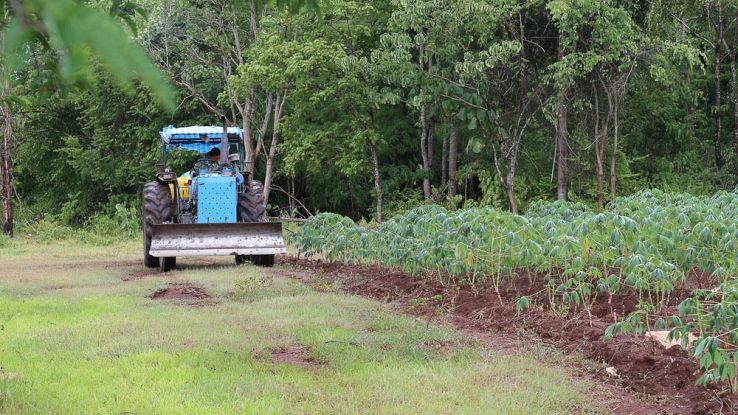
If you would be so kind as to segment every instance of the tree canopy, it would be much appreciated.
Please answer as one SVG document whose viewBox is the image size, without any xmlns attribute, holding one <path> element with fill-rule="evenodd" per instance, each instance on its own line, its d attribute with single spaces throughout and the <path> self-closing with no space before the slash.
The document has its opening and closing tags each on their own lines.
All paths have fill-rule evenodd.
<svg viewBox="0 0 738 415">
<path fill-rule="evenodd" d="M 569 199 L 602 207 L 618 196 L 649 188 L 706 194 L 738 184 L 738 87 L 735 76 L 738 46 L 738 4 L 723 0 L 636 2 L 628 0 L 558 0 L 527 2 L 515 0 L 324 0 L 320 1 L 144 0 L 120 1 L 27 0 L 3 2 L 5 100 L 14 116 L 13 142 L 6 147 L 18 211 L 27 222 L 46 216 L 80 225 L 91 215 L 121 206 L 137 206 L 141 186 L 152 174 L 158 154 L 158 131 L 166 125 L 217 124 L 221 116 L 245 130 L 245 142 L 255 178 L 266 182 L 271 214 L 304 216 L 324 210 L 377 221 L 421 204 L 440 203 L 450 207 L 491 205 L 521 212 L 536 199 Z"/>
</svg>

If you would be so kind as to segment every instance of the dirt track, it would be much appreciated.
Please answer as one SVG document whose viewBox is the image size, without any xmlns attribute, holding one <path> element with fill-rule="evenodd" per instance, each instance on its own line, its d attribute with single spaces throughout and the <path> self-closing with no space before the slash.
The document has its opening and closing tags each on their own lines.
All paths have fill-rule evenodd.
<svg viewBox="0 0 738 415">
<path fill-rule="evenodd" d="M 537 276 L 522 277 L 501 288 L 502 304 L 492 288 L 479 288 L 472 290 L 469 286 L 456 289 L 433 282 L 423 281 L 403 272 L 371 266 L 355 266 L 285 257 L 279 262 L 285 267 L 274 272 L 309 283 L 315 287 L 337 286 L 343 291 L 399 304 L 408 313 L 430 319 L 442 321 L 478 337 L 490 347 L 503 353 L 514 353 L 526 344 L 540 342 L 571 353 L 579 353 L 596 362 L 615 368 L 617 376 L 610 375 L 602 368 L 591 369 L 591 365 L 577 365 L 577 371 L 601 384 L 605 384 L 608 397 L 618 403 L 611 409 L 618 414 L 645 413 L 675 413 L 686 414 L 735 413 L 738 402 L 738 398 L 714 387 L 706 388 L 694 384 L 701 371 L 697 363 L 685 350 L 678 347 L 665 348 L 652 339 L 627 335 L 606 342 L 602 338 L 605 329 L 617 315 L 624 315 L 632 311 L 636 303 L 631 296 L 617 296 L 608 301 L 602 298 L 593 306 L 591 327 L 588 315 L 582 310 L 569 311 L 567 317 L 555 317 L 550 312 L 531 310 L 518 314 L 513 306 L 518 297 L 541 291 L 541 282 Z M 684 295 L 689 291 L 686 286 L 676 293 Z M 678 303 L 681 295 L 675 295 L 671 302 Z"/>
</svg>

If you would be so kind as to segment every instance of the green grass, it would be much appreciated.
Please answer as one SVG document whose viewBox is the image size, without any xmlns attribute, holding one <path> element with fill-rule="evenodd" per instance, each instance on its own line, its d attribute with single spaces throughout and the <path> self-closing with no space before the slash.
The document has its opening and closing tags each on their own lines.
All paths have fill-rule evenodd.
<svg viewBox="0 0 738 415">
<path fill-rule="evenodd" d="M 179 414 L 269 414 L 298 413 L 342 414 L 361 413 L 426 414 L 561 413 L 586 412 L 588 383 L 573 380 L 565 370 L 554 369 L 531 358 L 497 356 L 453 331 L 395 314 L 384 305 L 354 296 L 316 292 L 295 281 L 268 275 L 268 271 L 248 266 L 234 267 L 228 259 L 184 260 L 182 270 L 163 276 L 156 275 L 125 282 L 121 278 L 144 269 L 139 264 L 139 243 L 133 242 L 100 248 L 71 243 L 64 245 L 43 245 L 28 241 L 12 241 L 0 247 L 0 413 L 6 414 Z M 175 302 L 150 300 L 146 296 L 171 282 L 191 281 L 207 288 L 216 304 L 196 308 Z M 320 365 L 310 368 L 270 361 L 270 349 L 301 344 Z"/>
</svg>

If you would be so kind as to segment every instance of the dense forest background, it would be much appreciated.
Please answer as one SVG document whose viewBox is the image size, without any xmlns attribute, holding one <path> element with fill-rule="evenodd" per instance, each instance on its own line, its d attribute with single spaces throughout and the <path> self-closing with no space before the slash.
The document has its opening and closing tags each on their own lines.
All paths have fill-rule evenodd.
<svg viewBox="0 0 738 415">
<path fill-rule="evenodd" d="M 704 194 L 735 187 L 738 182 L 738 87 L 735 82 L 738 47 L 738 4 L 735 0 L 659 1 L 609 0 L 321 0 L 316 6 L 227 0 L 143 0 L 132 2 L 90 2 L 89 7 L 115 11 L 119 23 L 175 86 L 175 108 L 159 105 L 158 93 L 142 83 L 127 88 L 105 64 L 91 60 L 91 69 L 71 83 L 58 80 L 59 49 L 29 43 L 26 66 L 5 76 L 4 104 L 13 115 L 13 132 L 0 148 L 11 173 L 17 228 L 43 219 L 73 226 L 84 224 L 96 215 L 135 214 L 139 208 L 141 187 L 151 179 L 160 154 L 159 131 L 168 125 L 218 124 L 220 116 L 245 129 L 247 143 L 254 151 L 255 178 L 267 182 L 271 215 L 305 216 L 328 210 L 358 219 L 379 220 L 423 203 L 439 203 L 452 207 L 490 205 L 519 212 L 535 199 L 570 199 L 601 207 L 620 195 L 648 188 Z"/>
</svg>

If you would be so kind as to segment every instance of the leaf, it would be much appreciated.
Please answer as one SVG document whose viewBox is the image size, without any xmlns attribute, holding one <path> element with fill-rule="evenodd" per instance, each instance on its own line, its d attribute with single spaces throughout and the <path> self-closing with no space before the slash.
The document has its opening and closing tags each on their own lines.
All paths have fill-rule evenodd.
<svg viewBox="0 0 738 415">
<path fill-rule="evenodd" d="M 529 307 L 530 303 L 530 299 L 526 296 L 521 296 L 516 302 L 516 311 L 517 313 L 521 313 Z"/>
</svg>

